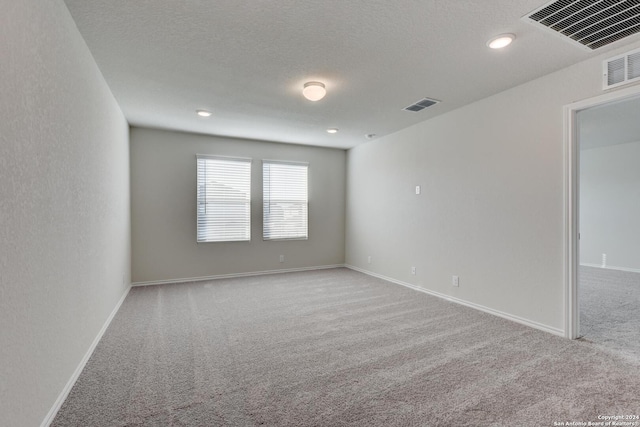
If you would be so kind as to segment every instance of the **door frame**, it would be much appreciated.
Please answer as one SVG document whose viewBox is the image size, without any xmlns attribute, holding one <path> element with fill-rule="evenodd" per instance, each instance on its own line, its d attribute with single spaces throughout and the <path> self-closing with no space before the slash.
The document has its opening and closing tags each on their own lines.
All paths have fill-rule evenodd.
<svg viewBox="0 0 640 427">
<path fill-rule="evenodd" d="M 579 302 L 578 297 L 579 235 L 579 145 L 577 127 L 577 112 L 594 107 L 640 97 L 640 85 L 636 85 L 566 105 L 563 109 L 564 119 L 564 246 L 563 250 L 564 256 L 563 262 L 565 292 L 564 297 L 564 325 L 565 337 L 572 339 L 579 339 Z"/>
</svg>

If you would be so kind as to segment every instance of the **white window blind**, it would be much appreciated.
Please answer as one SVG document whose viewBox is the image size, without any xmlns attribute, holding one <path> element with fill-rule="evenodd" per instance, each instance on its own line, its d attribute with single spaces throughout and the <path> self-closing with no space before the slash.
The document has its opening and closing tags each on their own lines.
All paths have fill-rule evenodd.
<svg viewBox="0 0 640 427">
<path fill-rule="evenodd" d="M 250 241 L 250 201 L 251 159 L 244 159 L 197 155 L 197 242 L 206 242 Z"/>
<path fill-rule="evenodd" d="M 270 161 L 264 160 L 263 165 L 263 240 L 290 239 L 308 239 L 308 164 Z"/>
</svg>

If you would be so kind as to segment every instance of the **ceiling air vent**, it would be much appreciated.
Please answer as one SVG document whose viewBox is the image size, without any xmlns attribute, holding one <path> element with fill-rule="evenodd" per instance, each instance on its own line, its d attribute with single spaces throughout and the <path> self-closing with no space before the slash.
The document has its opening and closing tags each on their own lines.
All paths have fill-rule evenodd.
<svg viewBox="0 0 640 427">
<path fill-rule="evenodd" d="M 434 105 L 440 102 L 440 101 L 432 99 L 426 98 L 424 98 L 419 101 L 415 103 L 404 108 L 403 110 L 414 112 L 417 112 Z"/>
<path fill-rule="evenodd" d="M 608 59 L 603 62 L 603 89 L 608 89 L 638 81 L 640 81 L 640 49 L 635 49 L 635 50 Z"/>
<path fill-rule="evenodd" d="M 547 30 L 552 31 L 578 46 L 590 50 L 594 50 L 640 32 L 640 2 L 636 0 L 558 0 L 547 4 L 527 15 L 523 19 Z"/>
</svg>

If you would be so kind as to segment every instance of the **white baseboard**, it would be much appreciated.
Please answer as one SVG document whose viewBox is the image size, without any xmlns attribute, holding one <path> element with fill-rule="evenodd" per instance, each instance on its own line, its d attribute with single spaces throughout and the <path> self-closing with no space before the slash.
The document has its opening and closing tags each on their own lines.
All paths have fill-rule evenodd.
<svg viewBox="0 0 640 427">
<path fill-rule="evenodd" d="M 61 407 L 77 380 L 102 337 L 124 301 L 132 286 L 129 286 L 124 293 L 112 311 L 95 338 L 74 372 L 43 421 L 40 427 L 47 427 L 51 424 Z"/>
<path fill-rule="evenodd" d="M 183 278 L 163 280 L 136 282 L 132 283 L 132 287 L 180 283 L 215 280 L 231 278 L 246 277 L 264 275 L 297 272 L 317 270 L 337 268 L 345 267 L 344 263 L 343 264 L 329 265 L 307 267 L 284 269 L 238 273 L 227 274 L 198 277 Z"/>
<path fill-rule="evenodd" d="M 540 330 L 559 336 L 564 337 L 564 330 L 555 328 L 517 316 L 470 302 L 454 297 L 430 290 L 411 284 L 382 275 L 366 270 L 350 265 L 346 264 L 345 267 L 375 277 L 403 286 L 452 302 L 475 309 L 509 320 Z"/>
<path fill-rule="evenodd" d="M 640 269 L 629 268 L 625 267 L 611 266 L 608 265 L 604 267 L 603 266 L 599 264 L 595 264 L 581 263 L 580 266 L 583 266 L 597 268 L 614 270 L 623 271 L 629 272 L 640 273 Z"/>
<path fill-rule="evenodd" d="M 580 263 L 580 266 L 590 267 L 597 268 L 605 268 L 601 266 L 603 265 L 598 264 Z"/>
</svg>

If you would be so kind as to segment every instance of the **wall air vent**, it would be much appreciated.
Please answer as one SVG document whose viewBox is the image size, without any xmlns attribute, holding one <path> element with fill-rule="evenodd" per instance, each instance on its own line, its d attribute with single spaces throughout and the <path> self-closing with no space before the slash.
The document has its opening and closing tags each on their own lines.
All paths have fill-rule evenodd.
<svg viewBox="0 0 640 427">
<path fill-rule="evenodd" d="M 558 0 L 546 4 L 522 18 L 527 21 L 561 36 L 562 38 L 588 50 L 594 50 L 640 32 L 640 2 L 636 0 Z"/>
<path fill-rule="evenodd" d="M 603 62 L 603 89 L 609 89 L 635 82 L 640 81 L 640 49 L 635 49 L 635 50 L 608 59 Z"/>
<path fill-rule="evenodd" d="M 404 110 L 413 112 L 417 112 L 434 105 L 440 102 L 441 101 L 437 100 L 426 98 L 424 98 L 419 101 L 415 103 L 404 108 L 402 109 Z"/>
</svg>

